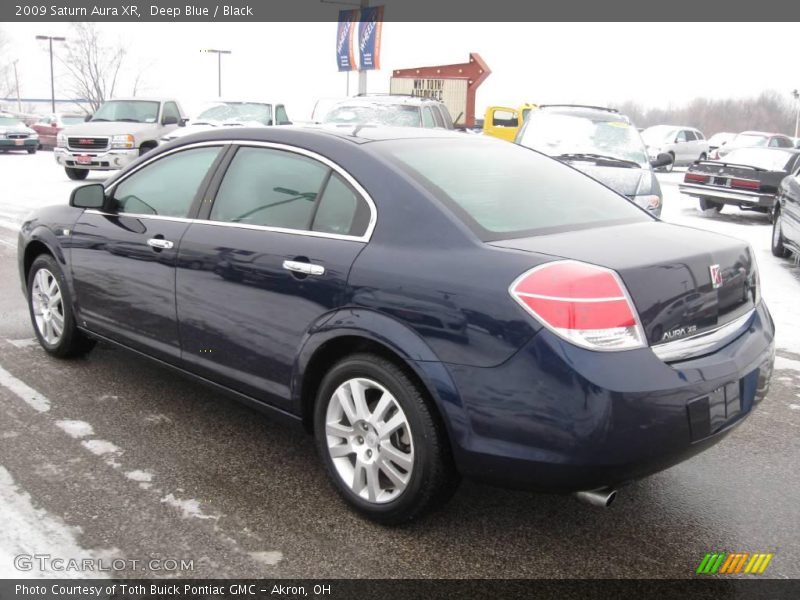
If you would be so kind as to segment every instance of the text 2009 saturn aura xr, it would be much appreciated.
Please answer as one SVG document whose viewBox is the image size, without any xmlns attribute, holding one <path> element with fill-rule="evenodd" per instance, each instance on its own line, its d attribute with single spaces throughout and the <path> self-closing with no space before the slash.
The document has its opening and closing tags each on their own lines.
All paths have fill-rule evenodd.
<svg viewBox="0 0 800 600">
<path fill-rule="evenodd" d="M 336 489 L 349 504 L 384 524 L 407 521 L 446 501 L 463 477 L 544 491 L 576 493 L 593 503 L 609 504 L 617 486 L 673 465 L 715 444 L 745 419 L 766 394 L 774 356 L 774 325 L 761 296 L 752 248 L 737 239 L 663 223 L 618 194 L 566 165 L 531 150 L 500 141 L 449 132 L 373 128 L 333 129 L 293 128 L 223 130 L 192 135 L 152 151 L 107 181 L 74 189 L 69 205 L 42 209 L 23 224 L 19 240 L 19 266 L 36 335 L 46 351 L 61 358 L 87 352 L 98 339 L 124 346 L 211 384 L 251 404 L 287 417 L 312 430 L 323 462 Z"/>
</svg>

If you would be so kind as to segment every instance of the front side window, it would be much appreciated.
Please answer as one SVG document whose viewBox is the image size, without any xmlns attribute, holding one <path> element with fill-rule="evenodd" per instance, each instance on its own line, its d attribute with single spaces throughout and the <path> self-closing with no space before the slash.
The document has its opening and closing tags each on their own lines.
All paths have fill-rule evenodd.
<svg viewBox="0 0 800 600">
<path fill-rule="evenodd" d="M 683 130 L 681 130 L 677 135 L 676 140 L 674 140 L 678 143 L 682 143 L 687 141 L 687 132 Z"/>
<path fill-rule="evenodd" d="M 177 123 L 180 119 L 180 114 L 177 105 L 173 102 L 167 102 L 164 106 L 162 118 L 162 121 L 173 120 Z"/>
<path fill-rule="evenodd" d="M 242 147 L 238 150 L 226 173 L 218 192 L 210 216 L 210 220 L 300 230 L 308 229 L 318 195 L 329 171 L 328 167 L 312 159 L 289 152 L 265 148 Z"/>
<path fill-rule="evenodd" d="M 220 151 L 220 146 L 189 149 L 164 157 L 144 167 L 120 183 L 113 193 L 115 212 L 131 214 L 177 217 L 184 218 L 188 216 L 193 202 L 207 173 Z"/>
<path fill-rule="evenodd" d="M 276 110 L 276 117 L 277 125 L 285 125 L 292 124 L 283 105 L 277 105 Z"/>
</svg>

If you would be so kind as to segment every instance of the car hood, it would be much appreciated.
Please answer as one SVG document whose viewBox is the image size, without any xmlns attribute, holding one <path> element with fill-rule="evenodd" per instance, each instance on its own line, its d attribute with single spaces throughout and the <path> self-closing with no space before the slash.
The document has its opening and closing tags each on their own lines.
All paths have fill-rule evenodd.
<svg viewBox="0 0 800 600">
<path fill-rule="evenodd" d="M 243 122 L 238 121 L 234 122 L 204 121 L 187 125 L 170 131 L 164 138 L 170 140 L 176 139 L 187 135 L 210 130 L 220 127 L 264 127 L 263 123 L 255 121 Z"/>
<path fill-rule="evenodd" d="M 568 164 L 602 183 L 620 194 L 627 196 L 634 196 L 640 188 L 640 183 L 647 184 L 652 177 L 650 169 L 600 166 L 585 162 L 575 161 Z M 642 186 L 642 193 L 650 193 L 651 184 Z M 643 183 L 643 178 L 647 178 Z"/>
<path fill-rule="evenodd" d="M 97 121 L 67 126 L 61 131 L 65 134 L 71 136 L 105 136 L 130 134 L 135 135 L 140 132 L 158 127 L 158 123 L 142 123 L 111 121 Z"/>
<path fill-rule="evenodd" d="M 6 134 L 9 133 L 24 133 L 31 134 L 36 132 L 34 130 L 24 125 L 14 125 L 10 126 L 0 126 L 0 133 Z"/>
</svg>

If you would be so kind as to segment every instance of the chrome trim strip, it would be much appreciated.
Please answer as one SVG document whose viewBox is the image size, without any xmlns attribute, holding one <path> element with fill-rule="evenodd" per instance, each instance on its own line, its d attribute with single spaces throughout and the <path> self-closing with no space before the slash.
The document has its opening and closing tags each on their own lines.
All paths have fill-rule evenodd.
<svg viewBox="0 0 800 600">
<path fill-rule="evenodd" d="M 284 260 L 282 264 L 283 268 L 287 270 L 303 274 L 320 276 L 324 274 L 325 270 L 323 266 L 304 262 Z"/>
<path fill-rule="evenodd" d="M 170 220 L 179 220 L 219 226 L 234 227 L 326 238 L 365 242 L 369 242 L 377 221 L 377 208 L 372 198 L 354 177 L 342 167 L 326 157 L 309 150 L 285 144 L 249 140 L 227 139 L 199 142 L 171 149 L 144 161 L 125 173 L 110 186 L 106 189 L 106 193 L 113 193 L 114 188 L 142 168 L 157 160 L 178 152 L 199 147 L 235 145 L 242 146 L 262 147 L 286 151 L 301 155 L 318 161 L 329 167 L 346 180 L 367 203 L 370 210 L 370 218 L 365 233 L 361 236 L 353 236 L 301 230 L 295 230 L 265 226 L 194 219 L 182 219 L 170 217 L 160 217 Z M 123 216 L 155 218 L 161 218 L 156 215 L 138 215 L 127 213 Z M 97 212 L 108 216 L 122 216 Z"/>
<path fill-rule="evenodd" d="M 575 298 L 554 296 L 521 292 L 515 292 L 520 296 L 564 302 L 585 302 L 589 303 L 596 302 L 624 301 L 628 299 L 624 296 L 592 298 Z"/>
<path fill-rule="evenodd" d="M 772 195 L 753 192 L 743 191 L 733 191 L 729 189 L 724 189 L 712 186 L 707 186 L 681 183 L 679 186 L 679 191 L 691 195 L 697 195 L 730 199 L 737 200 L 744 202 L 755 203 L 763 199 L 770 198 Z"/>
<path fill-rule="evenodd" d="M 755 307 L 744 315 L 730 322 L 711 330 L 703 332 L 694 336 L 651 346 L 651 348 L 658 358 L 666 362 L 674 362 L 700 355 L 719 343 L 731 340 L 741 334 L 752 318 L 755 312 Z"/>
</svg>

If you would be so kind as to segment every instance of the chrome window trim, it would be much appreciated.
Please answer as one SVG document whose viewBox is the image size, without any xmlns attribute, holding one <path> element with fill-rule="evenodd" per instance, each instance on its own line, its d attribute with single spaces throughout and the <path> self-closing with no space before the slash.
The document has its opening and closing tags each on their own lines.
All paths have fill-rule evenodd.
<svg viewBox="0 0 800 600">
<path fill-rule="evenodd" d="M 651 346 L 652 350 L 658 358 L 665 362 L 674 362 L 694 357 L 709 350 L 721 342 L 738 337 L 749 324 L 756 310 L 754 307 L 745 314 L 728 323 L 714 329 L 689 337 Z"/>
<path fill-rule="evenodd" d="M 106 190 L 106 194 L 111 194 L 117 186 L 146 166 L 158 160 L 179 152 L 200 147 L 213 146 L 223 147 L 229 145 L 257 147 L 286 151 L 303 156 L 322 163 L 342 177 L 366 202 L 370 211 L 370 218 L 364 234 L 360 236 L 345 235 L 311 231 L 230 222 L 216 221 L 208 219 L 194 219 L 130 213 L 108 213 L 91 209 L 84 212 L 109 216 L 125 216 L 137 218 L 147 218 L 206 224 L 208 225 L 249 229 L 350 241 L 369 242 L 377 222 L 377 208 L 372 198 L 359 182 L 342 167 L 326 157 L 309 150 L 286 144 L 251 140 L 225 139 L 210 141 L 198 142 L 172 149 L 144 161 L 112 183 Z"/>
</svg>

